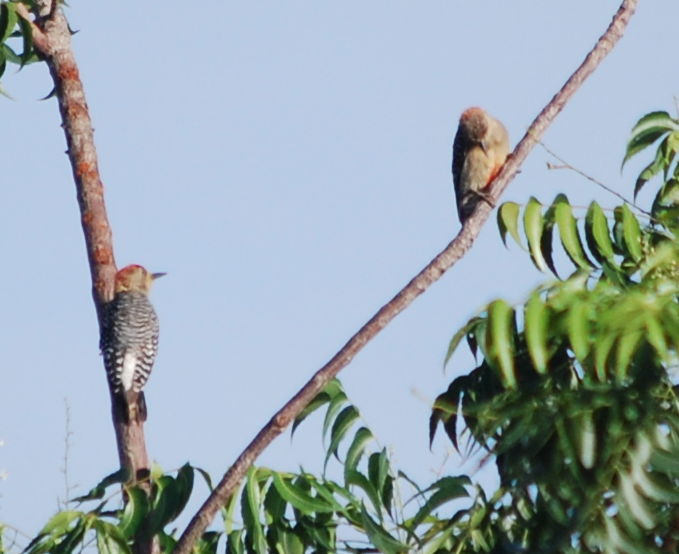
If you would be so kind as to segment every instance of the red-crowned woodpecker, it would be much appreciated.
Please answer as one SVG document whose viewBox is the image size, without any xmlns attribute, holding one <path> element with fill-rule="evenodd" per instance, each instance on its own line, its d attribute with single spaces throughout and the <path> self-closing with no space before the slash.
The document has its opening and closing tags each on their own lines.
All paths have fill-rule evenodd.
<svg viewBox="0 0 679 554">
<path fill-rule="evenodd" d="M 100 346 L 109 383 L 115 402 L 125 423 L 132 421 L 143 422 L 147 417 L 147 410 L 143 390 L 151 372 L 158 348 L 159 325 L 156 313 L 149 299 L 149 295 L 153 281 L 165 273 L 150 273 L 140 265 L 130 265 L 117 272 L 115 279 L 115 295 L 112 301 L 104 305 L 100 342 Z"/>
</svg>

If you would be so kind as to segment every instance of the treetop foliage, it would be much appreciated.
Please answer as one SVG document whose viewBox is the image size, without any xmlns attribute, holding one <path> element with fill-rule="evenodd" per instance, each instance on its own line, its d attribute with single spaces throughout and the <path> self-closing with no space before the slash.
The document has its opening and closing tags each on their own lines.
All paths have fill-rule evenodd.
<svg viewBox="0 0 679 554">
<path fill-rule="evenodd" d="M 679 347 L 679 301 L 678 184 L 679 121 L 660 111 L 643 117 L 633 129 L 623 163 L 658 142 L 655 158 L 638 176 L 634 194 L 653 177 L 661 176 L 661 184 L 649 213 L 627 203 L 614 208 L 610 217 L 600 205 L 592 201 L 583 218 L 577 218 L 566 196 L 560 193 L 547 208 L 533 197 L 523 209 L 522 229 L 533 265 L 558 278 L 553 255 L 555 231 L 573 269 L 565 279 L 547 282 L 532 291 L 522 306 L 511 306 L 502 299 L 490 303 L 452 338 L 446 358 L 447 363 L 464 338 L 475 357 L 481 355 L 480 363 L 472 372 L 454 379 L 446 392 L 437 398 L 429 425 L 432 441 L 440 422 L 456 449 L 461 435 L 468 432 L 470 440 L 495 455 L 504 496 L 487 531 L 489 543 L 536 552 L 644 552 L 674 549 L 679 532 L 679 404 L 677 400 L 677 351 Z M 498 210 L 498 224 L 503 241 L 509 235 L 522 246 L 519 205 L 507 202 Z"/>
</svg>

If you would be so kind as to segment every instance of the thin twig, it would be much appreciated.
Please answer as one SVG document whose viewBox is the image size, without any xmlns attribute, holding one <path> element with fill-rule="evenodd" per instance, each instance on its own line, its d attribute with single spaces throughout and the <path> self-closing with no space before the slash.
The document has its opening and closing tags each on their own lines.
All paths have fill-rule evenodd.
<svg viewBox="0 0 679 554">
<path fill-rule="evenodd" d="M 594 183 L 603 189 L 619 198 L 619 199 L 633 207 L 640 212 L 650 217 L 652 217 L 651 213 L 643 209 L 633 202 L 629 200 L 619 193 L 581 170 L 571 165 L 562 158 L 547 147 L 545 143 L 541 141 L 539 144 L 544 148 L 546 152 L 559 161 L 563 165 L 557 166 L 548 162 L 547 165 L 548 169 L 567 169 L 575 172 L 590 181 Z"/>
<path fill-rule="evenodd" d="M 65 499 L 62 503 L 63 509 L 67 509 L 68 503 L 69 505 L 70 491 L 74 488 L 70 485 L 69 478 L 69 474 L 68 470 L 69 464 L 69 452 L 72 445 L 70 439 L 73 434 L 70 428 L 70 407 L 67 398 L 64 398 L 66 417 L 66 428 L 64 454 L 64 466 L 61 471 L 64 475 L 65 491 Z"/>
<path fill-rule="evenodd" d="M 32 537 L 18 528 L 7 523 L 3 522 L 1 526 L 3 530 L 5 529 L 10 531 L 14 534 L 9 545 L 10 546 L 5 546 L 5 551 L 7 552 L 11 551 L 14 546 L 21 548 L 21 552 L 25 551 L 17 542 L 17 538 L 20 536 L 30 541 Z"/>
<path fill-rule="evenodd" d="M 227 503 L 252 464 L 263 451 L 325 386 L 345 367 L 350 363 L 356 354 L 403 310 L 436 281 L 469 250 L 490 214 L 491 208 L 486 202 L 479 202 L 474 212 L 455 239 L 403 289 L 355 334 L 339 352 L 308 381 L 300 391 L 277 412 L 239 456 L 192 519 L 176 545 L 174 554 L 189 554 L 220 508 Z M 491 200 L 497 200 L 549 126 L 586 79 L 598 66 L 622 36 L 627 25 L 636 8 L 637 0 L 624 0 L 608 28 L 581 65 L 538 116 L 520 142 L 500 173 L 490 186 Z"/>
</svg>

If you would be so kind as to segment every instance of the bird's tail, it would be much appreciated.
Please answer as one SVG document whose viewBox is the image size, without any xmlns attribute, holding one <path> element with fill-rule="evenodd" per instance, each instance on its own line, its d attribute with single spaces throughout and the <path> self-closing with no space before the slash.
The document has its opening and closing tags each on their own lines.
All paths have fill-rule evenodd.
<svg viewBox="0 0 679 554">
<path fill-rule="evenodd" d="M 131 390 L 124 393 L 115 395 L 115 408 L 118 415 L 117 419 L 122 420 L 127 426 L 131 422 L 142 423 L 147 420 L 147 408 L 144 391 L 136 392 Z"/>
</svg>

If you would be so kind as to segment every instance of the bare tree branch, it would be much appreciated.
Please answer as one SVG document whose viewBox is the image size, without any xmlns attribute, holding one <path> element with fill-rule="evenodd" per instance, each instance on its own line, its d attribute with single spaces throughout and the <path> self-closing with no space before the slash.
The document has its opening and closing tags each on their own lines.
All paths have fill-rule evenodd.
<svg viewBox="0 0 679 554">
<path fill-rule="evenodd" d="M 39 11 L 46 16 L 36 18 L 33 24 L 34 46 L 47 63 L 54 83 L 68 148 L 67 152 L 73 171 L 93 286 L 93 298 L 100 325 L 102 306 L 113 298 L 114 277 L 117 271 L 113 253 L 112 234 L 107 217 L 104 199 L 104 190 L 99 171 L 91 121 L 83 87 L 72 49 L 71 34 L 65 17 L 56 0 L 46 0 Z M 128 426 L 112 411 L 121 468 L 128 468 L 134 478 L 148 473 L 149 463 L 145 442 L 143 425 L 133 422 Z M 21 16 L 30 22 L 31 18 L 26 8 L 20 4 L 18 10 Z"/>
<path fill-rule="evenodd" d="M 402 311 L 458 261 L 470 248 L 490 214 L 492 207 L 486 203 L 479 202 L 474 213 L 468 220 L 456 238 L 390 301 L 379 310 L 347 343 L 327 364 L 317 371 L 298 393 L 280 409 L 240 455 L 193 518 L 177 543 L 173 554 L 189 554 L 200 537 L 214 518 L 220 507 L 226 504 L 256 459 L 263 451 L 291 422 L 318 393 L 345 367 L 349 364 L 358 352 Z M 534 121 L 491 186 L 489 196 L 496 201 L 517 173 L 519 168 L 530 152 L 540 140 L 548 127 L 590 74 L 594 71 L 622 36 L 636 7 L 637 0 L 624 0 L 610 25 L 580 66 Z"/>
</svg>

